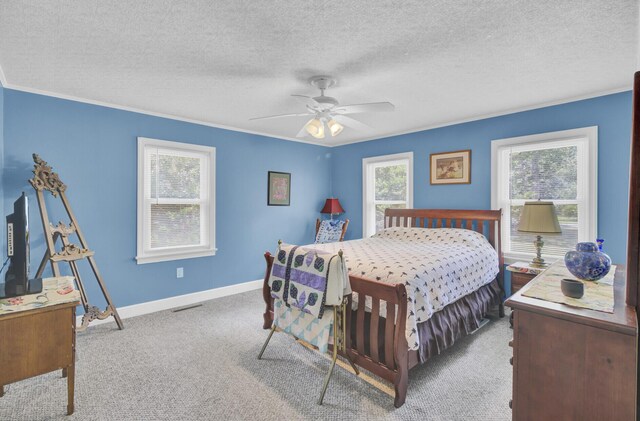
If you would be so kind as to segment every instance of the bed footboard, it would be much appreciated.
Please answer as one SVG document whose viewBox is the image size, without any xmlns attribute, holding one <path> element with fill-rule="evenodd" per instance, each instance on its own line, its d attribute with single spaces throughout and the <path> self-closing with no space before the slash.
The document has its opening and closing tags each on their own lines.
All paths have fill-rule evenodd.
<svg viewBox="0 0 640 421">
<path fill-rule="evenodd" d="M 405 332 L 407 313 L 407 296 L 405 286 L 401 284 L 388 284 L 354 276 L 350 276 L 351 289 L 358 295 L 357 308 L 353 309 L 352 296 L 349 297 L 349 307 L 353 310 L 347 314 L 347 325 L 350 329 L 347 333 L 346 346 L 347 352 L 355 364 L 393 383 L 395 391 L 394 407 L 399 407 L 404 404 L 408 385 L 408 373 L 409 369 L 408 348 Z M 386 304 L 386 317 L 380 317 L 380 307 L 383 300 Z M 367 311 L 367 297 L 371 297 L 371 308 Z"/>
</svg>

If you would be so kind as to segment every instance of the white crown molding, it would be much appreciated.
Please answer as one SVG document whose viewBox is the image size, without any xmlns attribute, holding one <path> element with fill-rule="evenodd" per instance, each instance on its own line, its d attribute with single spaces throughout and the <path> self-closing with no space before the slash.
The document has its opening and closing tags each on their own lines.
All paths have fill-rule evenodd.
<svg viewBox="0 0 640 421">
<path fill-rule="evenodd" d="M 508 109 L 493 113 L 483 114 L 458 120 L 453 120 L 434 124 L 389 135 L 360 139 L 335 143 L 326 146 L 335 147 L 375 140 L 379 140 L 429 130 L 471 122 L 523 112 L 558 105 L 614 94 L 631 91 L 632 85 L 626 86 L 563 99 L 540 103 L 528 106 L 519 107 Z"/>
<path fill-rule="evenodd" d="M 178 296 L 117 308 L 119 316 L 123 319 L 144 315 L 160 311 L 197 304 L 206 301 L 255 290 L 262 288 L 264 280 L 261 279 L 233 285 Z M 115 320 L 109 317 L 103 320 L 95 320 L 91 322 L 91 326 L 112 322 Z M 81 325 L 82 315 L 76 317 L 77 326 Z"/>
<path fill-rule="evenodd" d="M 482 114 L 466 118 L 436 123 L 388 135 L 367 137 L 362 139 L 350 140 L 328 144 L 321 141 L 287 137 L 249 130 L 168 114 L 155 112 L 137 108 L 84 98 L 16 85 L 7 82 L 0 66 L 0 80 L 5 88 L 25 92 L 99 106 L 179 121 L 227 130 L 283 140 L 331 148 L 358 143 L 389 138 L 439 128 L 497 117 L 527 111 L 588 99 L 629 91 L 633 89 L 631 85 L 621 87 L 553 101 L 544 102 L 526 106 L 502 110 L 494 113 Z"/>
<path fill-rule="evenodd" d="M 142 114 L 205 126 L 266 137 L 308 144 L 327 147 L 328 145 L 315 141 L 304 139 L 284 137 L 266 133 L 248 130 L 220 124 L 168 114 L 150 111 L 133 107 L 95 100 L 78 97 L 44 90 L 16 85 L 3 81 L 3 86 L 8 89 L 30 93 L 51 97 L 99 106 Z"/>
</svg>

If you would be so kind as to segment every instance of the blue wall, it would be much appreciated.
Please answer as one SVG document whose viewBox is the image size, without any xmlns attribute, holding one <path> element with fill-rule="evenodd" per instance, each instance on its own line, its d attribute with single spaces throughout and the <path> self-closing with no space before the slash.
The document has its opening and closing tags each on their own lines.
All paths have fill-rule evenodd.
<svg viewBox="0 0 640 421">
<path fill-rule="evenodd" d="M 327 148 L 220 129 L 125 111 L 6 89 L 4 89 L 4 123 L 5 141 L 4 172 L 4 210 L 6 214 L 22 190 L 28 192 L 31 206 L 32 244 L 32 270 L 36 269 L 44 250 L 44 240 L 35 196 L 27 181 L 31 176 L 32 163 L 31 154 L 35 152 L 50 163 L 68 187 L 68 197 L 91 248 L 96 251 L 96 258 L 116 306 L 122 306 L 259 279 L 264 273 L 263 251 L 274 249 L 278 238 L 295 244 L 313 242 L 316 217 L 330 191 L 330 154 Z M 216 184 L 216 256 L 142 265 L 136 265 L 136 190 L 137 136 L 215 146 L 217 155 Z M 292 172 L 291 207 L 270 207 L 266 205 L 267 174 L 269 170 Z M 85 282 L 90 297 L 99 304 L 100 291 L 88 275 Z M 58 210 L 51 218 L 55 223 L 59 219 L 68 220 Z M 184 278 L 176 279 L 176 267 L 184 267 Z M 50 205 L 59 205 L 59 201 L 49 200 Z"/>
<path fill-rule="evenodd" d="M 4 145 L 2 186 L 5 215 L 22 189 L 29 193 L 32 206 L 32 267 L 36 267 L 44 250 L 42 231 L 33 190 L 26 181 L 31 175 L 31 153 L 36 152 L 52 164 L 68 187 L 69 198 L 105 278 L 116 305 L 123 306 L 258 279 L 263 275 L 262 252 L 273 248 L 277 238 L 294 243 L 310 243 L 313 238 L 315 220 L 325 198 L 331 195 L 339 197 L 351 221 L 346 239 L 359 238 L 362 232 L 362 157 L 414 151 L 414 207 L 419 208 L 490 208 L 490 140 L 595 125 L 599 127 L 599 157 L 598 234 L 606 239 L 607 251 L 617 263 L 625 261 L 631 98 L 631 92 L 618 94 L 330 149 L 247 134 L 0 88 L 0 154 Z M 141 265 L 135 264 L 136 243 L 136 140 L 138 136 L 215 146 L 217 150 L 217 256 Z M 429 154 L 461 149 L 472 149 L 472 185 L 430 186 L 429 181 Z M 266 207 L 266 175 L 269 170 L 292 172 L 292 207 Z M 100 294 L 94 282 L 87 277 L 88 294 L 96 301 Z M 176 267 L 184 267 L 185 278 L 175 279 Z M 51 220 L 65 219 L 58 209 Z"/>
<path fill-rule="evenodd" d="M 350 221 L 347 239 L 362 237 L 362 158 L 380 155 L 414 151 L 414 208 L 491 209 L 491 140 L 598 125 L 598 236 L 606 239 L 606 249 L 615 262 L 624 262 L 626 258 L 626 244 L 631 113 L 631 92 L 611 95 L 460 124 L 372 141 L 342 146 L 334 149 L 332 164 L 332 194 L 340 199 Z M 429 185 L 429 157 L 430 153 L 453 151 L 463 149 L 472 149 L 472 183 L 468 185 Z"/>
</svg>

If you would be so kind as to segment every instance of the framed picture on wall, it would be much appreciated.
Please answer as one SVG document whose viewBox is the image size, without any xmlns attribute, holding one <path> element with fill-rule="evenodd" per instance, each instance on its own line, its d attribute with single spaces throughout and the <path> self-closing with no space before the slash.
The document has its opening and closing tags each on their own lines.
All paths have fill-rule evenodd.
<svg viewBox="0 0 640 421">
<path fill-rule="evenodd" d="M 432 185 L 439 184 L 471 184 L 471 150 L 456 151 L 443 153 L 430 154 L 430 182 Z"/>
<path fill-rule="evenodd" d="M 282 172 L 268 171 L 268 206 L 290 206 L 291 178 L 291 174 Z"/>
</svg>

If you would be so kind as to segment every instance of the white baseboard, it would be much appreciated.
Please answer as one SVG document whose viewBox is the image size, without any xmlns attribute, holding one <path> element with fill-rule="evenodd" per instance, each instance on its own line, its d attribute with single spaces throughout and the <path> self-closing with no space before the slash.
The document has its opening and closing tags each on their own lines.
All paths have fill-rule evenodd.
<svg viewBox="0 0 640 421">
<path fill-rule="evenodd" d="M 143 315 L 174 308 L 191 305 L 205 301 L 241 293 L 262 288 L 263 283 L 263 279 L 222 287 L 207 290 L 143 303 L 117 308 L 120 318 L 124 319 Z M 115 323 L 113 316 L 103 320 L 94 320 L 90 326 L 107 323 Z M 82 315 L 77 316 L 77 326 L 81 324 Z"/>
</svg>

